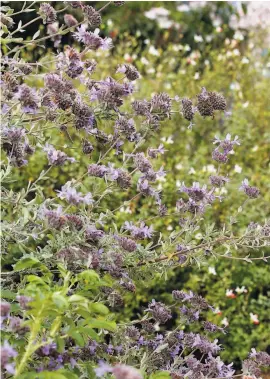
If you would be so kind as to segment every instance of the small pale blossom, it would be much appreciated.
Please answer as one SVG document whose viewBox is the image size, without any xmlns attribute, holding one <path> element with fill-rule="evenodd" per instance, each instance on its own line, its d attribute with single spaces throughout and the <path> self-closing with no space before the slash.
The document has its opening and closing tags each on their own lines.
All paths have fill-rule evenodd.
<svg viewBox="0 0 270 379">
<path fill-rule="evenodd" d="M 227 317 L 224 317 L 221 322 L 221 324 L 225 326 L 226 327 L 230 326 L 229 325 L 229 322 Z"/>
<path fill-rule="evenodd" d="M 246 286 L 239 287 L 238 285 L 235 290 L 235 292 L 239 294 L 246 293 L 248 292 L 246 288 L 244 287 Z"/>
<path fill-rule="evenodd" d="M 257 324 L 256 325 L 260 323 L 259 319 L 258 318 L 258 314 L 256 314 L 250 313 L 250 319 L 253 324 Z"/>
<path fill-rule="evenodd" d="M 216 275 L 217 275 L 215 268 L 216 267 L 210 266 L 208 269 L 209 274 Z"/>
<path fill-rule="evenodd" d="M 233 299 L 237 297 L 236 296 L 233 291 L 232 289 L 227 289 L 226 292 L 226 297 Z"/>
</svg>

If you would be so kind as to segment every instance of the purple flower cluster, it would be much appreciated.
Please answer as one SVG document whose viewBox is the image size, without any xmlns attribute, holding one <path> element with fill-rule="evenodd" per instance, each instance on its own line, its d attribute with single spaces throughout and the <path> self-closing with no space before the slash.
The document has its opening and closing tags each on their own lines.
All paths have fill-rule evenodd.
<svg viewBox="0 0 270 379">
<path fill-rule="evenodd" d="M 223 140 L 222 140 L 217 137 L 215 137 L 213 144 L 217 144 L 219 146 L 213 151 L 212 156 L 212 158 L 216 161 L 220 163 L 227 163 L 228 159 L 228 155 L 233 153 L 233 149 L 235 145 L 240 145 L 240 141 L 238 140 L 238 136 L 235 136 L 234 140 L 231 139 L 231 135 L 227 134 L 225 139 Z"/>
<path fill-rule="evenodd" d="M 78 205 L 81 203 L 83 203 L 87 205 L 90 205 L 94 203 L 94 201 L 91 193 L 89 193 L 84 196 L 73 187 L 71 186 L 71 182 L 68 182 L 62 187 L 61 191 L 58 191 L 58 196 L 60 199 L 64 199 L 69 203 L 74 205 Z"/>
</svg>

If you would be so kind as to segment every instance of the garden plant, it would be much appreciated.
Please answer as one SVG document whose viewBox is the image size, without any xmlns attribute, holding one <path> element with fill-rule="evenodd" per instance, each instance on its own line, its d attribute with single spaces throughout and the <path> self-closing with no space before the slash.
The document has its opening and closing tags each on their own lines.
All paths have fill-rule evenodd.
<svg viewBox="0 0 270 379">
<path fill-rule="evenodd" d="M 137 42 L 142 33 L 128 34 L 127 24 L 121 34 L 108 32 L 108 24 L 115 28 L 118 18 L 108 21 L 110 10 L 136 8 L 135 2 L 30 2 L 4 3 L 1 7 L 1 147 L 2 151 L 1 190 L 2 213 L 1 370 L 3 378 L 46 378 L 187 379 L 260 378 L 269 366 L 270 358 L 267 352 L 267 328 L 262 321 L 267 318 L 267 269 L 270 257 L 269 188 L 267 169 L 269 162 L 269 112 L 267 105 L 269 94 L 269 79 L 260 72 L 265 62 L 248 66 L 245 61 L 254 62 L 253 47 L 243 35 L 239 42 L 232 42 L 233 32 L 229 27 L 221 39 L 215 34 L 213 48 L 198 49 L 188 55 L 187 45 L 179 45 L 173 32 L 165 46 L 148 47 L 150 41 Z M 242 340 L 242 329 L 230 330 L 228 318 L 238 312 L 241 328 L 259 327 Z M 221 290 L 225 299 L 239 303 L 220 304 Z M 228 14 L 224 6 L 215 10 Z M 231 286 L 233 274 L 238 286 Z M 245 51 L 245 60 L 236 46 Z M 261 308 L 261 315 L 256 313 L 254 306 Z M 218 273 L 220 280 L 210 281 Z M 248 310 L 248 320 L 241 315 Z"/>
</svg>

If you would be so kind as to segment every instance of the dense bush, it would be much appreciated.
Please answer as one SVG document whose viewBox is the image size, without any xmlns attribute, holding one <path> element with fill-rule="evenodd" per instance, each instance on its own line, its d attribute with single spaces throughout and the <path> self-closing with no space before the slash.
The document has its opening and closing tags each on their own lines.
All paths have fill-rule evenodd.
<svg viewBox="0 0 270 379">
<path fill-rule="evenodd" d="M 65 5 L 57 3 L 57 12 L 47 3 L 39 4 L 38 16 L 49 29 L 50 35 L 36 33 L 29 40 L 17 38 L 23 25 L 12 27 L 12 11 L 4 6 L 2 14 L 4 59 L 2 63 L 3 121 L 2 148 L 6 155 L 2 170 L 3 240 L 3 288 L 1 310 L 3 329 L 2 367 L 6 376 L 42 378 L 108 376 L 112 373 L 116 378 L 165 377 L 232 377 L 235 373 L 229 362 L 245 358 L 252 347 L 267 348 L 266 265 L 269 253 L 269 224 L 266 219 L 269 200 L 267 176 L 267 133 L 269 80 L 263 76 L 264 61 L 254 66 L 252 53 L 246 48 L 244 57 L 237 48 L 237 40 L 225 40 L 225 47 L 209 53 L 209 61 L 201 66 L 200 51 L 188 57 L 179 45 L 171 42 L 163 52 L 160 46 L 146 48 L 141 59 L 141 48 L 133 37 L 124 36 L 110 54 L 111 39 L 88 31 L 68 14 L 72 6 L 91 31 L 101 24 L 100 13 L 88 4 L 70 3 Z M 243 365 L 243 370 L 247 377 L 260 375 L 258 367 L 267 365 L 269 356 L 253 351 Z M 56 55 L 48 50 L 38 62 L 27 62 L 32 50 L 50 38 L 60 51 Z M 219 343 L 208 336 L 214 331 L 228 350 L 221 353 L 226 365 L 216 356 L 220 350 Z M 54 31 L 54 22 L 63 9 L 66 26 Z M 72 31 L 70 40 L 75 47 L 62 47 L 60 36 Z M 191 289 L 195 292 L 183 292 L 178 288 Z M 228 322 L 231 332 L 225 334 Z M 242 342 L 244 329 L 247 337 Z"/>
</svg>

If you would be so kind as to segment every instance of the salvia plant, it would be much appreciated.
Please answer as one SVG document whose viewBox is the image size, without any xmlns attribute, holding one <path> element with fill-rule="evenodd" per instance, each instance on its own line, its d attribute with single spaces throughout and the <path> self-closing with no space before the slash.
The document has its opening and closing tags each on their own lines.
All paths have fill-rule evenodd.
<svg viewBox="0 0 270 379">
<path fill-rule="evenodd" d="M 253 349 L 242 365 L 242 373 L 234 372 L 233 363 L 223 363 L 219 356 L 221 348 L 217 337 L 228 331 L 206 320 L 207 314 L 218 311 L 200 295 L 175 289 L 172 294 L 173 304 L 169 306 L 156 299 L 149 299 L 149 305 L 139 311 L 136 319 L 124 322 L 117 319 L 117 310 L 125 306 L 125 294 L 136 292 L 136 285 L 141 285 L 156 274 L 165 280 L 168 270 L 181 265 L 201 264 L 211 257 L 244 261 L 268 260 L 263 248 L 269 245 L 270 225 L 262 219 L 260 224 L 250 224 L 243 235 L 236 235 L 233 228 L 242 207 L 260 196 L 260 190 L 252 185 L 247 178 L 239 185 L 239 194 L 243 199 L 243 206 L 221 227 L 206 224 L 204 214 L 211 211 L 213 203 L 225 201 L 219 189 L 230 184 L 226 164 L 242 141 L 236 136 L 226 135 L 209 142 L 209 159 L 217 165 L 217 175 L 210 176 L 208 183 L 182 183 L 175 209 L 167 209 L 156 182 L 171 168 L 160 166 L 160 156 L 167 154 L 163 145 L 146 147 L 146 142 L 177 114 L 181 114 L 186 127 L 199 128 L 200 118 L 208 118 L 209 124 L 216 115 L 230 116 L 224 95 L 203 87 L 195 99 L 176 94 L 173 98 L 166 93 L 156 93 L 149 99 L 140 99 L 138 89 L 140 74 L 135 66 L 120 62 L 112 71 L 110 77 L 98 77 L 98 58 L 103 59 L 102 51 L 113 48 L 112 40 L 101 33 L 102 9 L 121 5 L 125 2 L 115 1 L 95 9 L 90 2 L 72 2 L 58 3 L 60 9 L 56 11 L 49 3 L 24 2 L 21 10 L 16 12 L 7 5 L 1 6 L 2 70 L 2 141 L 3 161 L 1 174 L 2 184 L 2 258 L 6 268 L 2 275 L 1 327 L 2 331 L 1 370 L 4 378 L 93 378 L 98 377 L 123 379 L 158 378 L 260 378 L 262 368 L 270 364 L 269 354 Z M 129 219 L 121 225 L 116 221 L 117 210 L 139 196 L 147 198 L 155 217 Z M 24 174 L 24 168 L 32 158 L 47 157 L 47 168 L 18 192 L 13 190 L 13 172 Z M 73 176 L 51 197 L 45 197 L 42 186 L 50 180 L 50 173 L 57 167 L 65 170 L 66 165 L 74 165 Z M 52 41 L 59 52 L 40 62 L 29 62 L 23 59 L 25 49 L 41 45 L 47 40 Z M 154 230 L 151 220 L 169 215 L 178 220 L 179 228 L 168 235 Z M 23 39 L 23 33 L 29 25 L 38 21 L 45 26 L 43 37 L 37 31 L 31 39 Z M 14 23 L 13 16 L 37 11 L 37 16 L 24 25 Z M 61 51 L 62 36 L 70 32 L 74 42 Z M 88 167 L 79 168 L 79 155 L 86 155 L 89 159 Z M 119 191 L 119 206 L 110 205 L 110 196 Z M 64 146 L 55 136 L 60 132 L 64 138 Z M 177 318 L 177 327 L 172 327 L 171 318 Z M 76 8 L 79 20 L 72 15 L 72 8 Z M 65 24 L 59 26 L 59 13 Z M 35 81 L 44 83 L 36 88 Z M 199 241 L 195 236 L 199 231 L 201 236 Z"/>
</svg>

